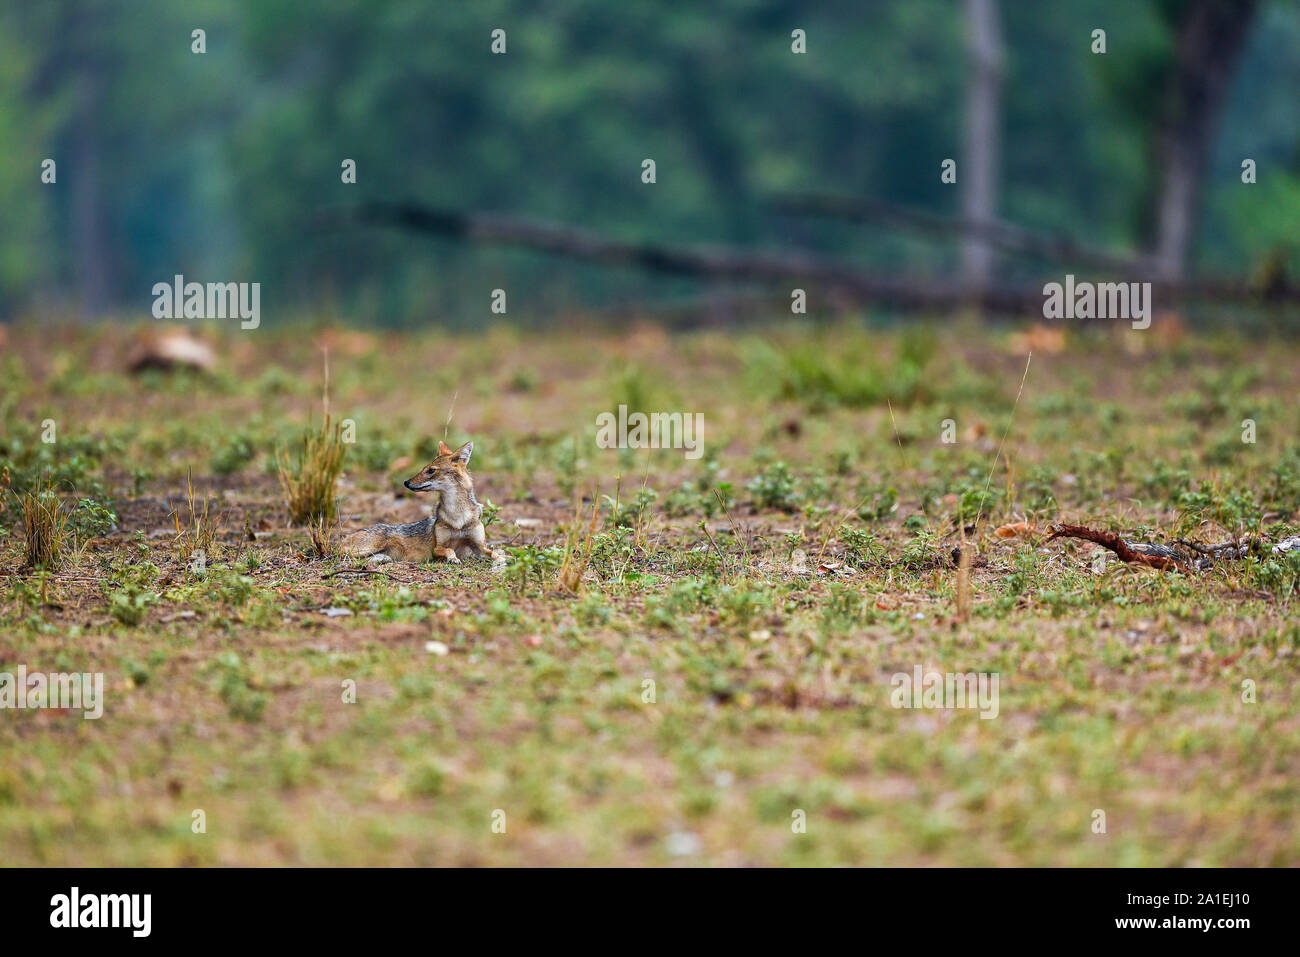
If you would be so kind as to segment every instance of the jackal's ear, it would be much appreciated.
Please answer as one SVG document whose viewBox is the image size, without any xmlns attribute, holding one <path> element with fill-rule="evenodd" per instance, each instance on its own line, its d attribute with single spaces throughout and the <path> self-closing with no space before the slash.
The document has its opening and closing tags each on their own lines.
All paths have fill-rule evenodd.
<svg viewBox="0 0 1300 957">
<path fill-rule="evenodd" d="M 463 464 L 468 464 L 473 450 L 473 442 L 466 442 L 463 446 L 454 453 L 453 461 Z"/>
<path fill-rule="evenodd" d="M 439 441 L 438 446 L 438 455 L 450 455 L 452 451 L 443 441 Z"/>
</svg>

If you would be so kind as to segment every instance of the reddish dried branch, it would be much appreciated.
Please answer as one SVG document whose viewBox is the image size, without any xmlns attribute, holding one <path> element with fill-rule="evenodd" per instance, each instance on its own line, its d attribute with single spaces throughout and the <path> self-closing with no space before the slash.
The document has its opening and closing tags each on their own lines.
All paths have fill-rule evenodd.
<svg viewBox="0 0 1300 957">
<path fill-rule="evenodd" d="M 1060 524 L 1053 526 L 1052 533 L 1046 541 L 1064 537 L 1083 539 L 1102 546 L 1115 554 L 1125 563 L 1138 564 L 1164 571 L 1178 570 L 1188 574 L 1191 570 L 1186 564 L 1170 557 L 1146 554 L 1136 550 L 1115 533 L 1094 529 L 1081 525 Z"/>
</svg>

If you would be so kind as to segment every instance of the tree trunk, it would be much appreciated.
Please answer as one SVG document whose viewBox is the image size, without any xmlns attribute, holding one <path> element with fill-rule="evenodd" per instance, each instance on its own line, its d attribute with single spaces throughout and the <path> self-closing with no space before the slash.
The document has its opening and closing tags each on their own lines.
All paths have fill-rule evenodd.
<svg viewBox="0 0 1300 957">
<path fill-rule="evenodd" d="M 1160 192 L 1156 213 L 1155 257 L 1161 278 L 1176 280 L 1183 275 L 1192 246 L 1200 211 L 1205 175 L 1218 118 L 1247 34 L 1258 8 L 1258 0 L 1196 0 L 1182 21 L 1177 40 L 1176 61 L 1166 96 L 1165 116 L 1160 136 Z"/>
<path fill-rule="evenodd" d="M 1000 154 L 1001 119 L 1001 89 L 1003 58 L 997 0 L 965 0 L 970 68 L 967 99 L 964 156 L 958 178 L 962 191 L 963 215 L 969 221 L 988 222 L 997 216 L 997 179 Z M 993 260 L 993 247 L 984 237 L 970 233 L 962 245 L 962 268 L 964 279 L 977 288 L 986 287 L 991 279 Z"/>
<path fill-rule="evenodd" d="M 84 316 L 95 317 L 107 309 L 110 295 L 109 262 L 101 173 L 98 114 L 100 98 L 95 78 L 87 71 L 81 75 L 76 95 L 78 100 L 71 152 L 71 217 L 74 275 Z"/>
</svg>

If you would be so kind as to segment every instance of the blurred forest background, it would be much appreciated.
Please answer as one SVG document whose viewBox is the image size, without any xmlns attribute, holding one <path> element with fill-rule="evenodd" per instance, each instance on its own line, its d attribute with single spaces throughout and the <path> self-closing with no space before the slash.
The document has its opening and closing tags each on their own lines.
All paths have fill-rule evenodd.
<svg viewBox="0 0 1300 957">
<path fill-rule="evenodd" d="M 322 224 L 322 211 L 368 202 L 415 201 L 446 209 L 500 213 L 580 227 L 613 240 L 722 246 L 769 253 L 798 249 L 884 275 L 1060 277 L 1066 267 L 1005 252 L 962 250 L 961 229 L 918 231 L 781 210 L 780 197 L 810 193 L 878 200 L 934 216 L 1008 222 L 1128 256 L 1151 252 L 1163 275 L 1296 273 L 1300 200 L 1300 6 L 1290 0 L 1076 0 L 1046 4 L 983 0 L 897 0 L 836 4 L 771 0 L 723 0 L 708 4 L 588 0 L 478 0 L 471 4 L 397 0 L 187 0 L 0 0 L 0 318 L 104 315 L 148 318 L 154 283 L 181 273 L 193 281 L 260 281 L 265 319 L 316 312 L 392 326 L 481 322 L 493 287 L 510 289 L 510 319 L 538 323 L 566 312 L 681 301 L 708 291 L 707 282 L 357 224 Z M 939 182 L 943 159 L 959 160 L 959 185 Z M 1241 184 L 1244 157 L 1258 162 L 1258 184 Z M 57 183 L 40 183 L 42 159 L 57 160 Z M 507 55 L 491 54 L 490 33 L 507 31 Z M 342 159 L 357 161 L 356 185 L 340 182 Z M 641 183 L 641 161 L 656 160 L 657 184 Z M 807 53 L 791 53 L 793 29 L 807 31 Z M 193 29 L 205 29 L 207 53 L 191 53 Z M 1106 54 L 1093 54 L 1092 30 L 1106 30 Z"/>
</svg>

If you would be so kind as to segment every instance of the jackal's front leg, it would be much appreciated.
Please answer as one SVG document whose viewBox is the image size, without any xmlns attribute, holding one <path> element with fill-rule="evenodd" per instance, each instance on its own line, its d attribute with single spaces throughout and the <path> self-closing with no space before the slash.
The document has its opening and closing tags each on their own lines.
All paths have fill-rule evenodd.
<svg viewBox="0 0 1300 957">
<path fill-rule="evenodd" d="M 495 562 L 501 562 L 505 560 L 504 551 L 491 549 L 487 544 L 485 538 L 485 531 L 480 524 L 467 539 L 467 543 L 474 553 L 481 557 L 487 558 Z"/>
<path fill-rule="evenodd" d="M 432 550 L 432 556 L 436 559 L 442 559 L 451 563 L 459 563 L 459 560 L 454 549 L 448 547 L 434 546 Z"/>
</svg>

